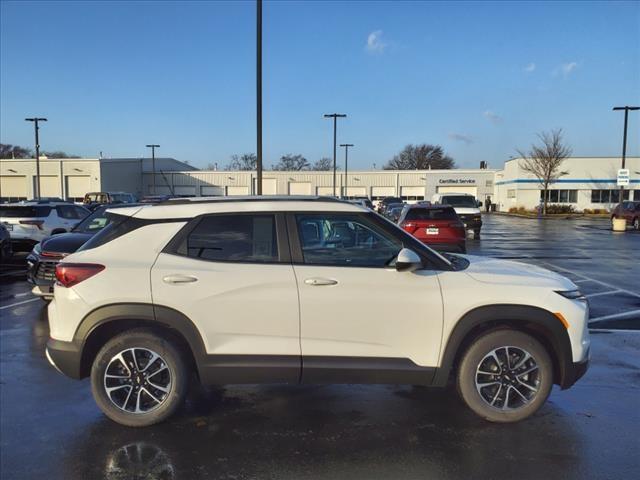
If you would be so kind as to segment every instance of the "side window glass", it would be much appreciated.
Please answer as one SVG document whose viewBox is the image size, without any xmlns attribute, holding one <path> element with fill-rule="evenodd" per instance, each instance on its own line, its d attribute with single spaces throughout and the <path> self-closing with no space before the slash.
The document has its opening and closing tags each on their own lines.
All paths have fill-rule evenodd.
<svg viewBox="0 0 640 480">
<path fill-rule="evenodd" d="M 57 212 L 59 217 L 66 219 L 71 219 L 75 218 L 75 214 L 72 208 L 73 207 L 65 206 L 67 205 L 64 205 L 56 207 Z"/>
<path fill-rule="evenodd" d="M 303 255 L 304 263 L 312 265 L 332 265 L 370 267 L 383 267 L 391 264 L 403 246 L 400 240 L 395 238 L 361 216 L 350 215 L 296 214 L 297 227 Z"/>
<path fill-rule="evenodd" d="M 204 217 L 185 239 L 186 244 L 179 248 L 179 252 L 184 253 L 189 257 L 213 261 L 248 262 L 278 262 L 277 240 L 275 224 L 275 219 L 273 215 L 213 215 Z"/>
<path fill-rule="evenodd" d="M 75 215 L 76 220 L 77 219 L 81 219 L 85 218 L 88 214 L 87 211 L 82 208 L 78 207 L 71 207 L 74 209 L 76 217 Z"/>
</svg>

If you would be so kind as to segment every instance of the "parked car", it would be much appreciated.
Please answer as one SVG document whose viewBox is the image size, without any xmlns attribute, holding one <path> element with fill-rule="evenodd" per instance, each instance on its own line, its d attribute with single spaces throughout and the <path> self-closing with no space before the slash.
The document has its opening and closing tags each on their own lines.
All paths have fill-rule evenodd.
<svg viewBox="0 0 640 480">
<path fill-rule="evenodd" d="M 397 223 L 406 231 L 422 242 L 437 250 L 466 253 L 466 234 L 464 225 L 452 206 L 415 204 L 405 206 L 401 213 Z"/>
<path fill-rule="evenodd" d="M 34 201 L 0 205 L 0 222 L 10 231 L 11 239 L 14 250 L 21 250 L 30 251 L 33 246 L 52 234 L 63 233 L 70 230 L 85 217 L 90 213 L 86 208 L 65 202 L 38 202 Z"/>
<path fill-rule="evenodd" d="M 383 214 L 384 216 L 386 207 L 391 204 L 399 204 L 404 203 L 402 199 L 398 197 L 384 197 L 379 203 L 378 201 L 377 209 L 378 213 Z"/>
<path fill-rule="evenodd" d="M 136 196 L 133 194 L 125 192 L 90 192 L 84 195 L 83 205 L 93 211 L 93 210 L 102 205 L 121 204 L 123 203 L 128 204 L 136 203 L 138 201 Z"/>
<path fill-rule="evenodd" d="M 0 223 L 0 263 L 7 261 L 12 257 L 12 247 L 11 243 L 10 234 L 8 230 L 4 225 L 5 224 Z"/>
<path fill-rule="evenodd" d="M 472 231 L 476 239 L 480 238 L 482 223 L 480 207 L 482 206 L 482 202 L 477 201 L 474 195 L 458 193 L 437 193 L 432 196 L 432 204 L 449 205 L 453 207 L 464 224 L 467 231 Z"/>
<path fill-rule="evenodd" d="M 612 220 L 618 218 L 623 218 L 626 220 L 626 224 L 632 226 L 634 230 L 640 230 L 640 201 L 624 201 L 617 205 L 613 211 L 611 217 Z"/>
<path fill-rule="evenodd" d="M 112 216 L 106 212 L 125 207 L 133 206 L 136 204 L 117 204 L 99 207 L 92 213 L 86 217 L 69 232 L 53 235 L 44 239 L 34 247 L 27 257 L 27 281 L 33 285 L 32 293 L 47 301 L 53 299 L 53 289 L 55 281 L 55 271 L 57 264 L 70 254 L 74 252 L 79 248 L 89 239 L 110 223 Z"/>
<path fill-rule="evenodd" d="M 356 198 L 347 200 L 349 202 L 373 210 L 374 208 L 373 204 L 370 199 L 366 198 Z"/>
<path fill-rule="evenodd" d="M 397 223 L 399 217 L 405 205 L 404 203 L 398 203 L 396 204 L 390 204 L 385 207 L 384 216 L 394 223 Z"/>
<path fill-rule="evenodd" d="M 188 200 L 118 210 L 111 223 L 56 267 L 55 297 L 48 310 L 50 333 L 45 356 L 60 371 L 73 378 L 91 377 L 92 392 L 98 405 L 109 418 L 126 426 L 147 426 L 167 418 L 181 405 L 194 372 L 203 384 L 272 383 L 402 383 L 443 387 L 454 375 L 461 396 L 471 409 L 488 421 L 513 422 L 532 416 L 545 402 L 555 382 L 566 389 L 585 373 L 589 359 L 588 305 L 575 284 L 564 276 L 532 265 L 487 258 L 438 253 L 374 212 L 345 202 L 314 197 L 292 200 L 286 197 L 238 199 L 229 197 L 217 200 Z"/>
</svg>

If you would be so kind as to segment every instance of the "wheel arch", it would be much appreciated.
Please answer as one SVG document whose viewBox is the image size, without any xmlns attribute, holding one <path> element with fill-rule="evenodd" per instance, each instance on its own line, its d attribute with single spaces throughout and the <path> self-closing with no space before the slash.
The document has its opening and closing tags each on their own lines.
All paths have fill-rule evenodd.
<svg viewBox="0 0 640 480">
<path fill-rule="evenodd" d="M 466 313 L 457 323 L 448 338 L 443 350 L 440 364 L 434 376 L 433 385 L 438 386 L 445 386 L 449 380 L 451 374 L 456 369 L 461 357 L 473 340 L 479 335 L 501 328 L 511 328 L 531 335 L 543 344 L 552 358 L 554 370 L 554 382 L 564 388 L 568 380 L 567 372 L 572 363 L 572 352 L 569 336 L 563 324 L 550 312 L 539 307 L 506 304 L 479 307 Z"/>
<path fill-rule="evenodd" d="M 187 364 L 194 368 L 199 375 L 200 359 L 204 357 L 206 350 L 199 332 L 191 320 L 176 310 L 166 307 L 149 304 L 131 303 L 120 303 L 99 307 L 86 315 L 76 330 L 73 342 L 80 346 L 81 353 L 79 369 L 80 379 L 89 376 L 93 361 L 98 352 L 107 341 L 116 335 L 130 329 L 144 327 L 154 329 L 166 338 L 173 340 L 187 355 Z"/>
</svg>

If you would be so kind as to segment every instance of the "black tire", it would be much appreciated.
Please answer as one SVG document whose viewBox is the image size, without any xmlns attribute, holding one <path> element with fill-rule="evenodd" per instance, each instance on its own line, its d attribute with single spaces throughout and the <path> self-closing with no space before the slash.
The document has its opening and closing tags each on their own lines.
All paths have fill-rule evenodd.
<svg viewBox="0 0 640 480">
<path fill-rule="evenodd" d="M 474 239 L 480 239 L 480 229 L 476 229 L 478 230 L 474 230 Z"/>
<path fill-rule="evenodd" d="M 461 244 L 459 250 L 460 248 L 460 253 L 464 254 L 468 253 L 467 252 L 466 244 Z"/>
<path fill-rule="evenodd" d="M 632 226 L 633 224 L 633 229 L 637 231 L 640 231 L 640 218 L 638 217 L 636 217 L 633 221 Z"/>
<path fill-rule="evenodd" d="M 186 396 L 189 377 L 189 370 L 184 359 L 184 354 L 171 339 L 152 329 L 142 328 L 126 331 L 112 338 L 103 346 L 94 359 L 91 371 L 91 385 L 94 398 L 99 408 L 112 420 L 123 425 L 133 427 L 142 427 L 161 422 L 171 416 L 183 403 Z M 143 383 L 135 383 L 142 379 L 143 364 L 139 370 L 125 366 L 129 371 L 132 385 L 137 385 L 138 398 L 152 405 L 148 411 L 137 413 L 131 411 L 135 405 L 135 399 L 127 398 L 124 402 L 124 409 L 117 406 L 106 391 L 106 384 L 105 375 L 108 368 L 118 368 L 122 363 L 110 363 L 118 354 L 133 348 L 143 354 L 156 353 L 160 357 L 155 365 L 146 365 L 164 371 L 159 378 L 170 378 L 166 384 L 168 392 L 164 394 L 146 384 L 146 376 Z M 145 386 L 162 400 L 159 404 L 152 401 L 151 396 L 146 393 Z M 122 385 L 122 392 L 130 392 L 135 395 L 134 388 Z M 129 359 L 130 352 L 124 355 Z M 168 368 L 162 370 L 163 365 Z"/>
<path fill-rule="evenodd" d="M 528 334 L 513 329 L 500 329 L 487 333 L 474 341 L 465 352 L 458 367 L 457 378 L 458 392 L 468 407 L 481 417 L 491 422 L 508 423 L 520 421 L 534 414 L 547 400 L 553 384 L 553 365 L 549 354 L 540 342 Z M 522 352 L 530 354 L 531 358 L 517 371 L 521 372 L 533 368 L 533 361 L 537 367 L 531 374 L 518 375 L 525 383 L 535 386 L 535 392 L 519 383 L 509 370 L 506 374 L 485 375 L 476 371 L 489 368 L 492 362 L 491 352 L 497 351 L 496 356 L 504 358 L 504 347 L 508 347 L 514 361 L 518 364 L 525 355 L 515 356 Z M 526 402 L 514 390 L 514 385 L 527 396 L 532 395 Z M 477 388 L 476 383 L 477 378 L 480 383 L 485 383 L 490 386 Z M 513 408 L 504 409 L 505 391 L 507 407 L 513 404 Z M 492 406 L 490 402 L 491 398 L 496 404 Z"/>
</svg>

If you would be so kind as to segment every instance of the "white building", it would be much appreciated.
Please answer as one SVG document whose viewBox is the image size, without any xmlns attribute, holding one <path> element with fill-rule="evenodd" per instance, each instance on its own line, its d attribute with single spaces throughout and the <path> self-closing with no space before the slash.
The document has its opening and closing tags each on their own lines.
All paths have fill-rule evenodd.
<svg viewBox="0 0 640 480">
<path fill-rule="evenodd" d="M 80 202 L 85 193 L 95 191 L 126 191 L 140 196 L 143 192 L 143 172 L 152 171 L 151 159 L 131 158 L 106 158 L 50 159 L 40 158 L 40 188 L 42 197 L 58 197 Z M 0 202 L 25 200 L 35 198 L 37 176 L 35 159 L 0 159 Z M 160 180 L 165 172 L 176 170 L 185 171 L 195 168 L 171 158 L 156 158 L 155 165 Z"/>
<path fill-rule="evenodd" d="M 567 174 L 562 176 L 550 187 L 549 202 L 553 204 L 570 204 L 578 211 L 585 209 L 611 209 L 618 203 L 619 191 L 617 184 L 617 173 L 621 166 L 621 157 L 571 157 L 564 161 L 560 169 Z M 495 173 L 495 191 L 492 200 L 502 212 L 514 207 L 523 207 L 527 209 L 533 209 L 539 205 L 542 195 L 540 182 L 532 175 L 522 169 L 523 159 L 517 158 L 506 161 L 503 170 Z M 624 199 L 640 200 L 640 157 L 627 157 L 625 166 L 630 172 L 630 184 L 625 188 Z"/>
</svg>

